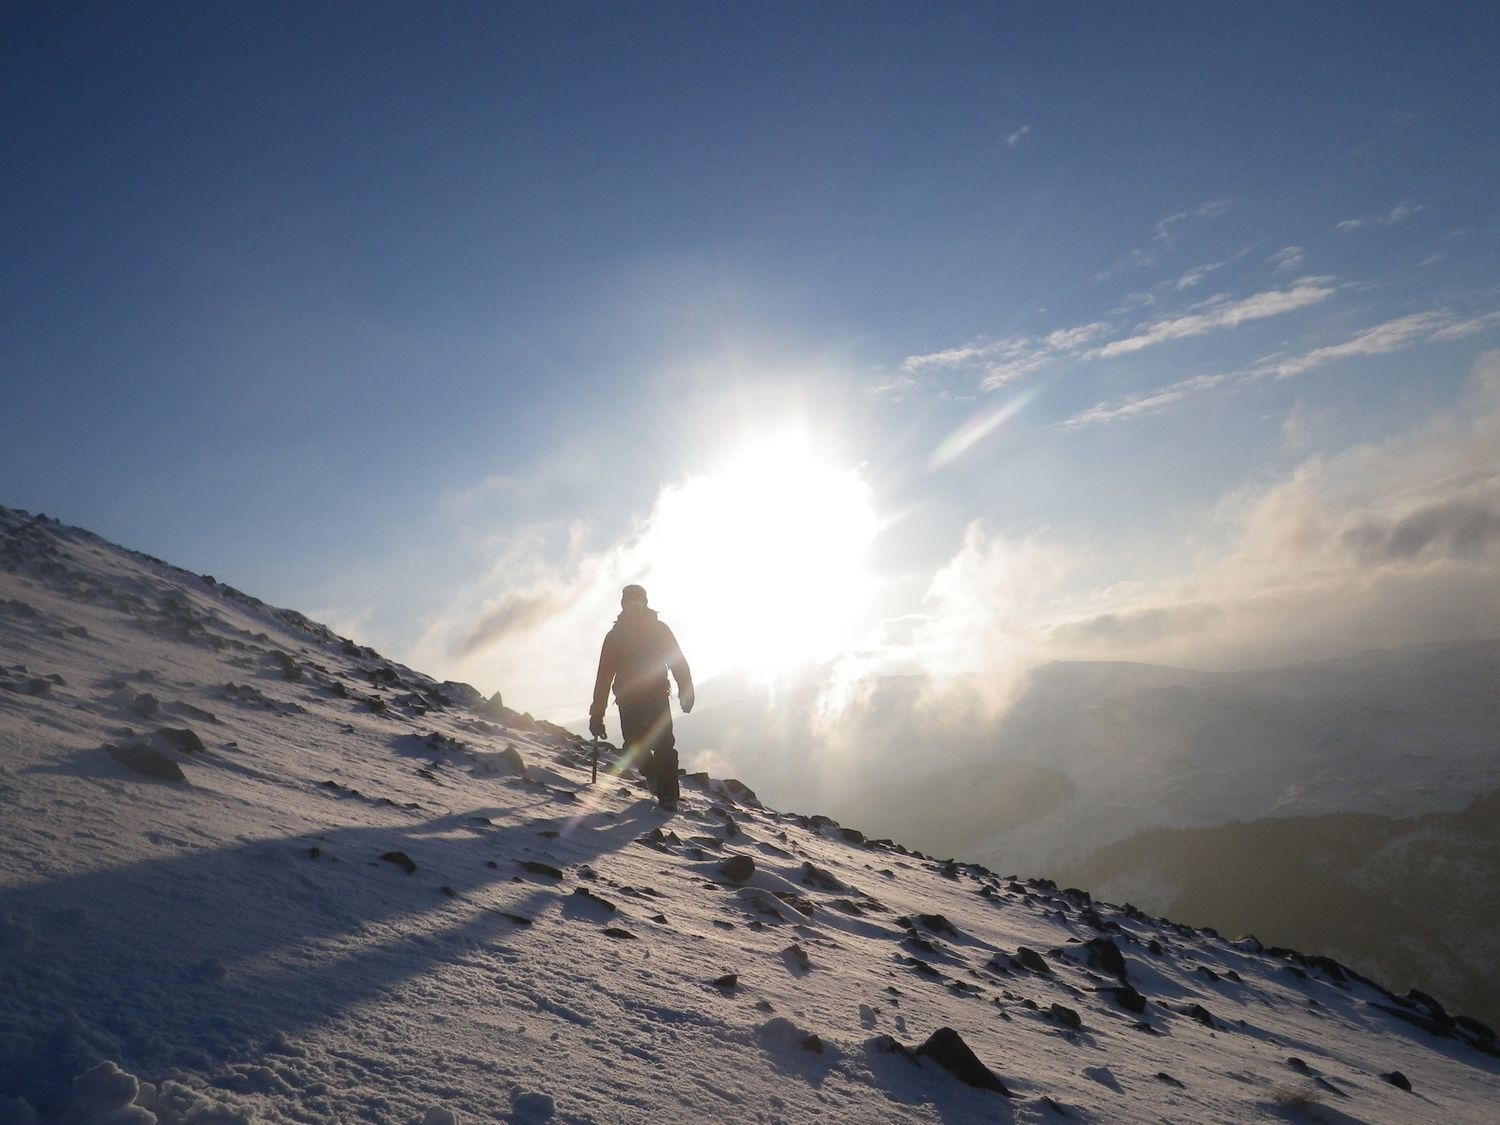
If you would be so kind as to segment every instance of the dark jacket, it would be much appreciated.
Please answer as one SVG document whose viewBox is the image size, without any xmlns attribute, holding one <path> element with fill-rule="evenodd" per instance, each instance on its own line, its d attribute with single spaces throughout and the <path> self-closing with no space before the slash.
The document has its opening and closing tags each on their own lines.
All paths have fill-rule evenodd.
<svg viewBox="0 0 1500 1125">
<path fill-rule="evenodd" d="M 597 720 L 604 715 L 611 685 L 618 703 L 627 707 L 656 702 L 665 703 L 669 698 L 668 668 L 676 680 L 680 699 L 685 710 L 690 709 L 693 698 L 691 672 L 669 627 L 659 620 L 656 611 L 644 605 L 630 604 L 624 608 L 604 640 L 601 651 L 590 716 Z"/>
</svg>

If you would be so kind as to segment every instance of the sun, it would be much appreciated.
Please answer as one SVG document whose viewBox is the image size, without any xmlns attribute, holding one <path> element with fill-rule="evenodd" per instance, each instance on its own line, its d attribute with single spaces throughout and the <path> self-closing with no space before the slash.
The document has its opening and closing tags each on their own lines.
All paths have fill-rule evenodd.
<svg viewBox="0 0 1500 1125">
<path fill-rule="evenodd" d="M 872 591 L 866 556 L 879 527 L 869 486 L 854 468 L 839 467 L 823 454 L 804 430 L 788 430 L 748 442 L 716 469 L 663 491 L 644 541 L 652 602 L 663 607 L 700 677 L 738 669 L 763 677 L 832 656 L 851 645 Z"/>
</svg>

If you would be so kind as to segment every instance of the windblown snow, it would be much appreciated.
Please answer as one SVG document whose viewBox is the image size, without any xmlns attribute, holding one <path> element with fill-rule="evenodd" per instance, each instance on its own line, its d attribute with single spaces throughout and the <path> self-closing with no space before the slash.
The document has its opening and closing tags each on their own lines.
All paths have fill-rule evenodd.
<svg viewBox="0 0 1500 1125">
<path fill-rule="evenodd" d="M 770 810 L 738 781 L 688 776 L 680 813 L 660 814 L 636 778 L 616 775 L 608 748 L 591 785 L 589 743 L 458 684 L 434 682 L 297 615 L 46 519 L 0 508 L 0 1122 L 451 1122 L 1492 1121 L 1500 1101 L 1500 1049 L 1491 1030 L 1418 993 L 1398 997 L 1330 960 L 1194 930 L 1042 882 L 921 855 L 820 818 Z"/>
</svg>

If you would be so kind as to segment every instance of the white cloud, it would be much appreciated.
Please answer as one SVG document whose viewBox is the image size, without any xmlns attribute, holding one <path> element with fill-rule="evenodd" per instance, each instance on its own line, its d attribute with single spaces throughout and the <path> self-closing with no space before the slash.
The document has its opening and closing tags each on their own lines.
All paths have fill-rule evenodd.
<svg viewBox="0 0 1500 1125">
<path fill-rule="evenodd" d="M 1029 125 L 1023 124 L 1021 127 L 1007 136 L 1007 142 L 1008 147 L 1014 149 L 1029 134 L 1030 130 Z"/>
<path fill-rule="evenodd" d="M 1201 306 L 1202 311 L 1169 318 L 1141 326 L 1133 336 L 1103 345 L 1087 354 L 1091 357 L 1108 358 L 1131 353 L 1168 341 L 1196 336 L 1283 314 L 1325 301 L 1338 290 L 1330 277 L 1308 277 L 1300 280 L 1288 289 L 1267 291 L 1235 301 L 1216 299 Z"/>
<path fill-rule="evenodd" d="M 1341 232 L 1348 232 L 1357 230 L 1367 225 L 1390 226 L 1401 222 L 1426 209 L 1423 205 L 1404 200 L 1399 202 L 1388 212 L 1343 220 L 1337 223 L 1335 229 Z"/>
<path fill-rule="evenodd" d="M 1227 258 L 1195 267 L 1183 273 L 1171 286 L 1174 290 L 1181 291 L 1195 287 L 1207 277 L 1240 259 L 1249 251 L 1242 250 Z"/>
<path fill-rule="evenodd" d="M 1304 250 L 1298 246 L 1287 246 L 1276 252 L 1267 259 L 1276 271 L 1291 271 L 1300 267 L 1305 261 L 1306 256 Z"/>
<path fill-rule="evenodd" d="M 1424 209 L 1422 205 L 1411 203 L 1407 201 L 1402 201 L 1395 206 L 1386 217 L 1384 221 L 1387 226 L 1403 221 Z"/>
<path fill-rule="evenodd" d="M 1435 338 L 1434 333 L 1447 323 L 1449 318 L 1445 313 L 1433 311 L 1404 316 L 1366 329 L 1343 343 L 1318 348 L 1297 357 L 1279 362 L 1271 369 L 1277 379 L 1294 376 L 1335 361 L 1356 356 L 1386 354 L 1403 349 L 1422 340 Z"/>
<path fill-rule="evenodd" d="M 935 370 L 967 370 L 979 373 L 981 390 L 993 390 L 1044 369 L 1057 360 L 1075 354 L 1084 346 L 1111 331 L 1113 325 L 1100 321 L 1057 330 L 1042 336 L 1014 336 L 995 341 L 979 342 L 937 352 L 906 357 L 901 364 L 901 371 L 909 377 Z"/>
<path fill-rule="evenodd" d="M 1095 281 L 1103 281 L 1123 271 L 1148 268 L 1157 264 L 1165 252 L 1175 245 L 1178 227 L 1212 220 L 1232 209 L 1232 201 L 1224 197 L 1208 201 L 1192 209 L 1170 214 L 1156 222 L 1151 246 L 1133 249 L 1110 267 L 1095 274 Z"/>
<path fill-rule="evenodd" d="M 1081 430 L 1091 426 L 1132 419 L 1162 412 L 1191 396 L 1211 390 L 1232 379 L 1234 375 L 1198 375 L 1141 396 L 1130 397 L 1114 403 L 1100 403 L 1060 423 L 1058 429 Z"/>
<path fill-rule="evenodd" d="M 1443 343 L 1466 338 L 1500 323 L 1500 310 L 1459 320 L 1450 311 L 1434 310 L 1393 319 L 1363 330 L 1342 343 L 1316 348 L 1293 357 L 1264 361 L 1242 371 L 1214 375 L 1199 375 L 1145 393 L 1110 402 L 1102 402 L 1060 423 L 1056 428 L 1063 430 L 1080 430 L 1097 425 L 1130 420 L 1164 411 L 1195 395 L 1248 380 L 1269 377 L 1280 379 L 1300 375 L 1331 363 L 1362 356 L 1388 354 L 1424 343 Z"/>
<path fill-rule="evenodd" d="M 1152 582 L 1132 582 L 1050 607 L 1048 621 L 1030 623 L 1029 633 L 1044 636 L 1036 658 L 1134 659 L 1199 666 L 1241 666 L 1331 656 L 1366 648 L 1500 634 L 1500 352 L 1490 352 L 1475 363 L 1464 404 L 1419 423 L 1398 437 L 1307 460 L 1279 481 L 1232 491 L 1217 506 L 1220 546 L 1179 552 L 1182 564 L 1175 575 Z"/>
<path fill-rule="evenodd" d="M 1500 323 L 1500 310 L 1486 314 L 1477 316 L 1449 324 L 1435 332 L 1431 338 L 1436 341 L 1447 342 L 1467 337 Z"/>
</svg>

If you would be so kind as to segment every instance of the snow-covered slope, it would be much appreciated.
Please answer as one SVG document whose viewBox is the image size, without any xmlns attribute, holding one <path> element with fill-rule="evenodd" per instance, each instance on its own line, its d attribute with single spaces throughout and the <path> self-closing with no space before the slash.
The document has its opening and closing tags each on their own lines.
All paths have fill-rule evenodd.
<svg viewBox="0 0 1500 1125">
<path fill-rule="evenodd" d="M 451 684 L 437 684 L 299 617 L 58 524 L 0 510 L 0 1122 L 489 1121 L 1490 1121 L 1500 1098 L 1500 1063 L 1493 1034 L 1419 996 L 1398 998 L 1327 961 L 1198 932 L 1041 883 L 935 861 L 814 817 L 764 809 L 741 784 L 689 778 L 681 813 L 666 819 L 635 783 L 603 771 L 591 786 L 586 743 Z"/>
</svg>

